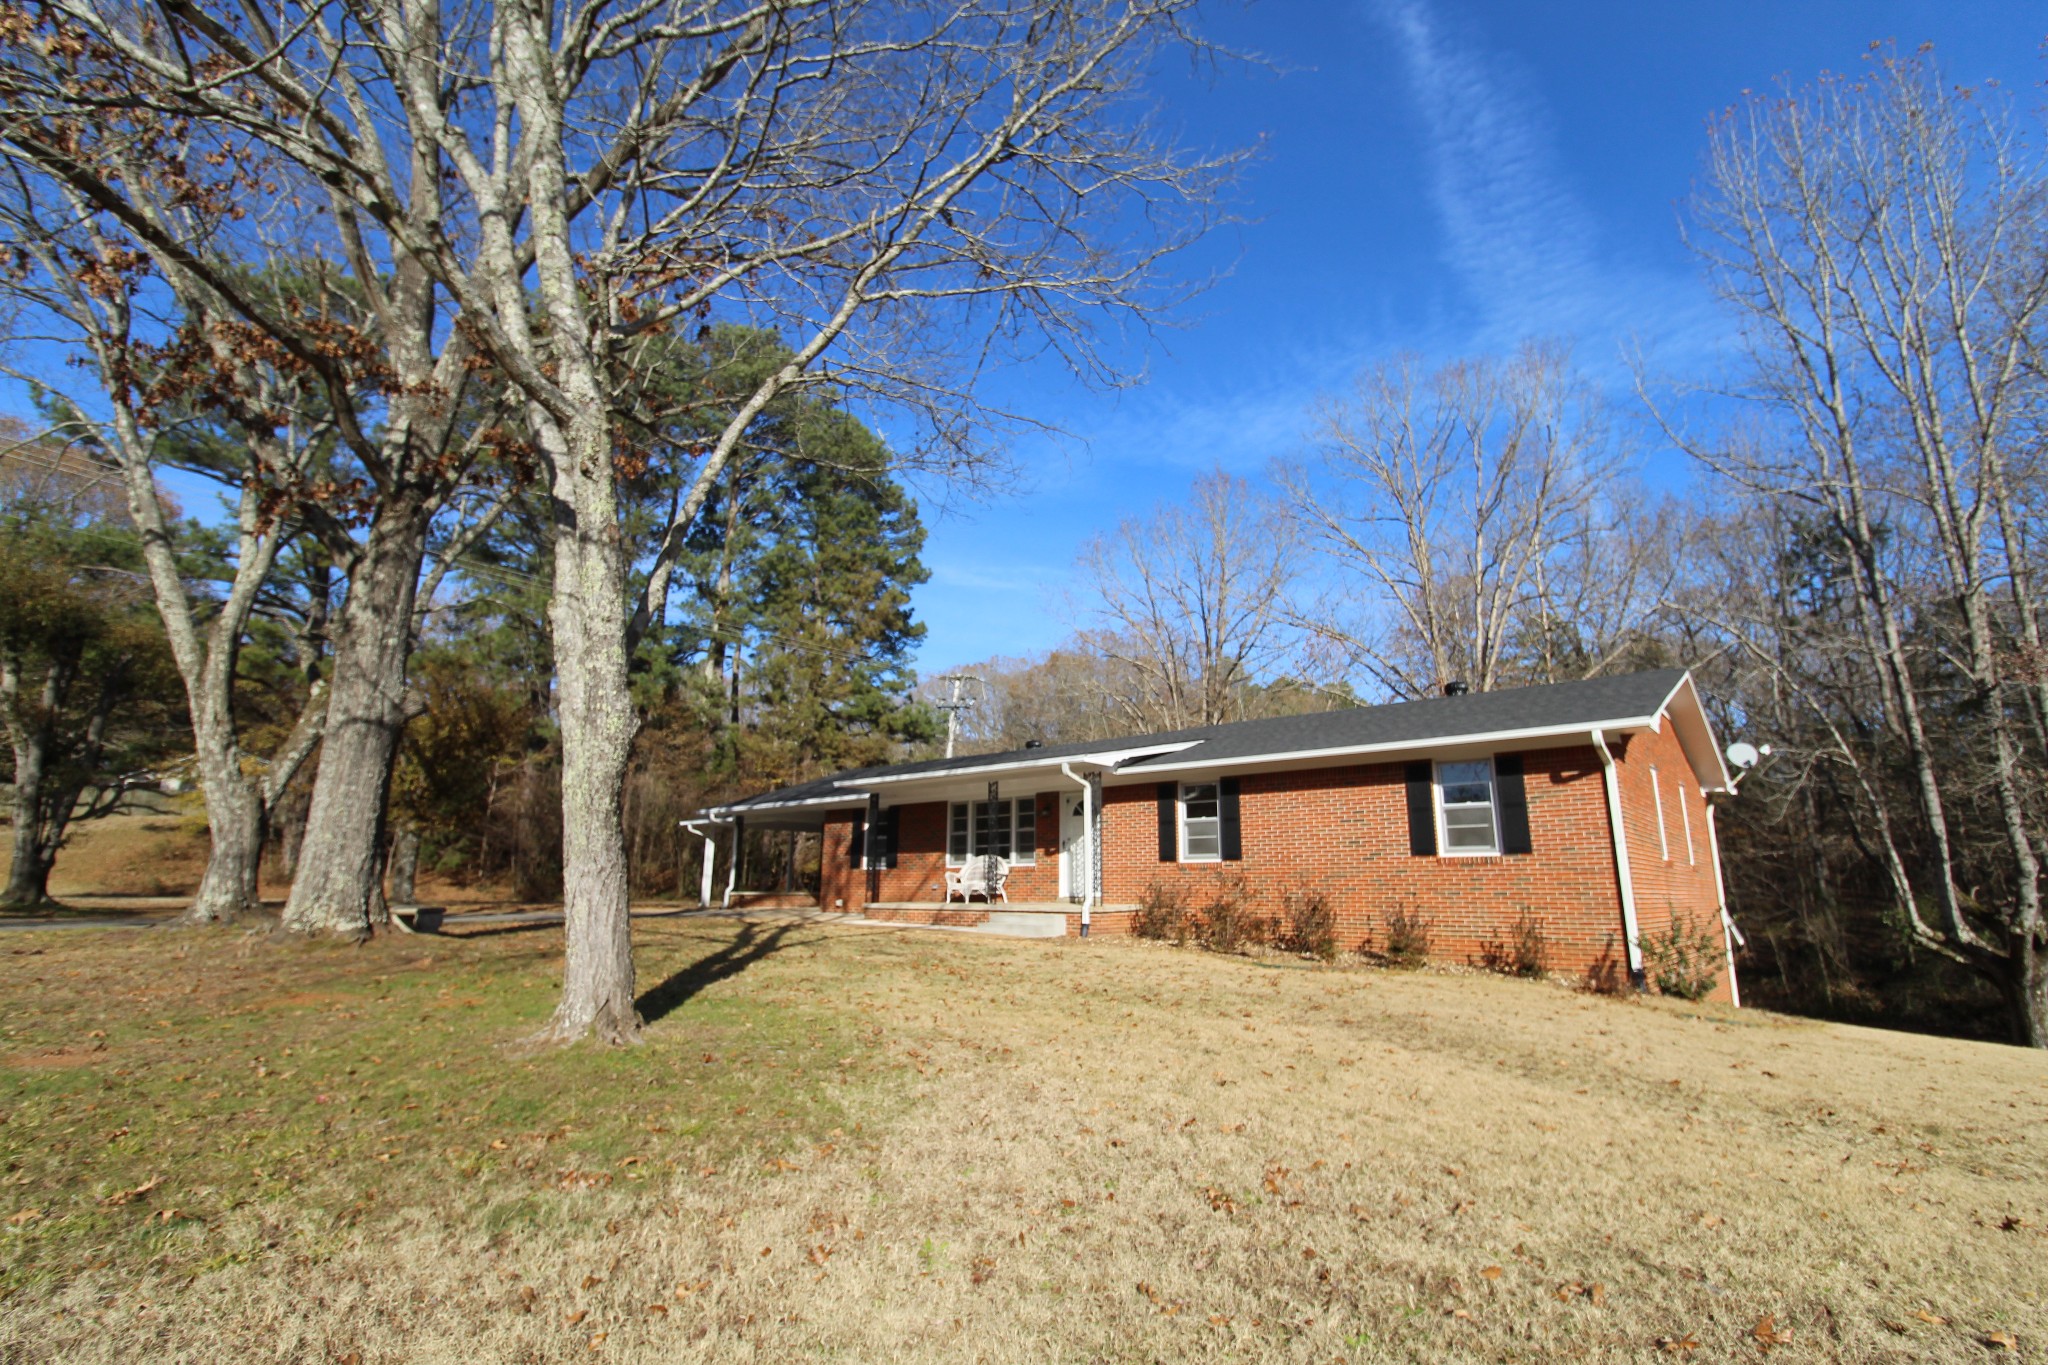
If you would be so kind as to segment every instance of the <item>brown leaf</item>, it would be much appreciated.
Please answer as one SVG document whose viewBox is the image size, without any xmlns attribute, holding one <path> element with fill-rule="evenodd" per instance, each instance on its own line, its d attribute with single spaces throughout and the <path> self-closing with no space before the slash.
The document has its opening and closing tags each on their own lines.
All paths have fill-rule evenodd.
<svg viewBox="0 0 2048 1365">
<path fill-rule="evenodd" d="M 1595 1283 L 1586 1289 L 1586 1296 L 1589 1301 L 1596 1306 L 1604 1306 L 1606 1299 L 1606 1292 L 1603 1283 Z"/>
<path fill-rule="evenodd" d="M 1987 1334 L 1979 1338 L 1981 1343 L 1990 1348 L 2005 1351 L 2014 1352 L 2018 1351 L 2018 1342 L 2014 1334 L 2002 1331 Z"/>
<path fill-rule="evenodd" d="M 602 1283 L 602 1277 L 592 1274 L 587 1274 L 582 1283 L 581 1288 L 586 1291 Z"/>
<path fill-rule="evenodd" d="M 588 1310 L 580 1309 L 566 1316 L 565 1325 L 574 1326 L 583 1321 L 587 1315 Z"/>
<path fill-rule="evenodd" d="M 1682 1337 L 1659 1337 L 1656 1342 L 1658 1349 L 1667 1353 L 1678 1354 L 1692 1351 L 1698 1349 L 1700 1344 L 1695 1333 L 1689 1333 Z"/>
<path fill-rule="evenodd" d="M 1922 1310 L 1915 1310 L 1909 1315 L 1922 1322 L 1937 1326 L 1947 1325 L 1949 1320 L 1945 1317 Z"/>
<path fill-rule="evenodd" d="M 1767 1315 L 1760 1319 L 1751 1332 L 1760 1349 L 1766 1352 L 1774 1346 L 1789 1345 L 1793 1339 L 1791 1331 L 1778 1329 L 1775 1322 L 1775 1315 Z"/>
<path fill-rule="evenodd" d="M 588 1349 L 592 1351 L 598 1351 L 609 1334 L 606 1332 L 599 1332 L 591 1337 L 588 1344 Z"/>
<path fill-rule="evenodd" d="M 120 1206 L 145 1197 L 161 1184 L 161 1177 L 155 1176 L 133 1188 L 120 1191 L 101 1200 L 102 1205 L 113 1206 Z"/>
<path fill-rule="evenodd" d="M 1483 1268 L 1480 1274 L 1486 1279 L 1490 1281 L 1500 1280 L 1504 1272 L 1502 1267 L 1498 1265 L 1490 1265 Z"/>
<path fill-rule="evenodd" d="M 666 1304 L 657 1302 L 647 1305 L 646 1312 L 650 1315 L 666 1317 L 669 1313 L 669 1308 Z"/>
<path fill-rule="evenodd" d="M 42 1219 L 44 1215 L 40 1209 L 32 1208 L 25 1208 L 10 1216 L 8 1222 L 13 1225 L 20 1226 Z"/>
</svg>

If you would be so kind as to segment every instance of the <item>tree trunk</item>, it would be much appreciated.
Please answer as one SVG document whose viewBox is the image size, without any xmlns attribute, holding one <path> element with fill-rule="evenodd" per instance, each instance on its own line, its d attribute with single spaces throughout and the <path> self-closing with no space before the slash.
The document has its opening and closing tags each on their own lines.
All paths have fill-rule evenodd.
<svg viewBox="0 0 2048 1365">
<path fill-rule="evenodd" d="M 393 832 L 388 867 L 388 901 L 394 905 L 416 904 L 416 880 L 421 837 L 417 827 L 406 825 Z"/>
<path fill-rule="evenodd" d="M 47 750 L 47 738 L 30 725 L 22 725 L 12 737 L 14 768 L 12 860 L 5 889 L 0 892 L 0 904 L 17 907 L 39 905 L 48 902 L 47 881 L 50 869 L 42 841 L 42 787 Z"/>
<path fill-rule="evenodd" d="M 562 792 L 566 960 L 561 1001 L 543 1037 L 566 1043 L 592 1034 L 611 1044 L 637 1041 L 639 1027 L 631 946 L 622 804 L 623 783 L 636 722 L 628 688 L 624 556 L 619 534 L 607 439 L 598 422 L 580 422 L 568 432 L 572 457 L 557 463 L 555 577 L 552 607 L 563 754 Z"/>
<path fill-rule="evenodd" d="M 2048 952 L 2028 934 L 2010 934 L 2008 951 L 1999 963 L 1998 984 L 2007 1002 L 2013 1041 L 2018 1045 L 2036 1048 L 2048 1048 Z"/>
<path fill-rule="evenodd" d="M 206 804 L 211 848 L 198 891 L 179 922 L 193 925 L 230 922 L 260 905 L 258 880 L 263 842 L 266 831 L 266 814 L 259 783 L 241 772 L 239 748 L 231 721 L 213 711 L 212 702 L 219 701 L 225 711 L 225 689 L 210 691 L 194 687 L 187 694 L 205 699 L 208 707 L 194 706 L 193 724 L 201 786 Z"/>
<path fill-rule="evenodd" d="M 43 840 L 43 777 L 49 763 L 49 730 L 41 717 L 17 704 L 20 679 L 10 664 L 6 673 L 6 728 L 14 756 L 14 862 L 8 865 L 5 890 L 0 890 L 0 906 L 44 905 L 49 899 L 49 852 Z M 49 715 L 47 703 L 40 714 Z"/>
<path fill-rule="evenodd" d="M 404 722 L 403 693 L 415 592 L 424 552 L 427 509 L 416 504 L 390 509 L 371 530 L 366 548 L 351 575 L 337 630 L 324 734 L 296 871 L 283 917 L 283 927 L 297 932 L 361 937 L 382 914 L 383 832 L 392 767 Z"/>
</svg>

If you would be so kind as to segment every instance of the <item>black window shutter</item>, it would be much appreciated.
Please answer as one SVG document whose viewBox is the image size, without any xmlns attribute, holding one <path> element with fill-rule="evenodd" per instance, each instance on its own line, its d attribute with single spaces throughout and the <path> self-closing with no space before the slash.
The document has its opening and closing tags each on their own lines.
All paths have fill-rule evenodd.
<svg viewBox="0 0 2048 1365">
<path fill-rule="evenodd" d="M 1159 862 L 1176 862 L 1178 858 L 1177 802 L 1178 784 L 1173 782 L 1162 782 L 1157 785 L 1158 845 Z"/>
<path fill-rule="evenodd" d="M 1240 811 L 1240 779 L 1233 777 L 1223 777 L 1219 784 L 1219 801 L 1221 858 L 1226 861 L 1239 861 L 1243 858 Z"/>
<path fill-rule="evenodd" d="M 892 869 L 898 867 L 898 848 L 901 807 L 891 807 L 886 811 L 884 824 L 885 846 L 885 867 Z"/>
<path fill-rule="evenodd" d="M 1510 855 L 1532 853 L 1522 754 L 1504 754 L 1494 757 L 1498 814 L 1503 853 Z"/>
<path fill-rule="evenodd" d="M 1406 794 L 1411 856 L 1434 856 L 1437 851 L 1433 791 L 1433 765 L 1427 761 L 1410 763 L 1406 767 Z"/>
<path fill-rule="evenodd" d="M 866 827 L 864 815 L 856 814 L 852 819 L 849 853 L 849 864 L 856 869 L 864 865 Z"/>
</svg>

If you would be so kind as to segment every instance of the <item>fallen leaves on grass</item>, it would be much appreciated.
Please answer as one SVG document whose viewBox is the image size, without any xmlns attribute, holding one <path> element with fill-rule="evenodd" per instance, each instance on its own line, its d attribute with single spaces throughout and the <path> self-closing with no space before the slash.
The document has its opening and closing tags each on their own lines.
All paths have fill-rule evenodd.
<svg viewBox="0 0 2048 1365">
<path fill-rule="evenodd" d="M 108 1207 L 119 1206 L 144 1198 L 162 1183 L 161 1176 L 152 1176 L 151 1178 L 131 1188 L 118 1191 L 104 1198 L 100 1202 Z"/>
<path fill-rule="evenodd" d="M 1569 1302 L 1576 1298 L 1584 1298 L 1595 1306 L 1604 1306 L 1606 1301 L 1606 1291 L 1603 1283 L 1596 1282 L 1591 1284 L 1576 1280 L 1559 1285 L 1555 1293 L 1556 1298 L 1563 1302 Z"/>
<path fill-rule="evenodd" d="M 1750 1334 L 1761 1350 L 1767 1353 L 1773 1347 L 1790 1345 L 1793 1339 L 1790 1329 L 1779 1329 L 1776 1324 L 1775 1315 L 1766 1315 L 1757 1322 Z"/>
<path fill-rule="evenodd" d="M 2017 1352 L 2018 1342 L 2014 1334 L 2002 1331 L 1987 1334 L 1979 1338 L 1980 1343 L 1991 1349 L 2009 1352 Z"/>
<path fill-rule="evenodd" d="M 1945 1317 L 1923 1310 L 1915 1310 L 1909 1315 L 1926 1324 L 1937 1326 L 1947 1325 L 1949 1320 Z"/>
<path fill-rule="evenodd" d="M 1658 1338 L 1655 1344 L 1660 1351 L 1672 1354 L 1680 1354 L 1699 1349 L 1700 1343 L 1695 1333 L 1688 1333 L 1682 1337 L 1663 1336 Z"/>
</svg>

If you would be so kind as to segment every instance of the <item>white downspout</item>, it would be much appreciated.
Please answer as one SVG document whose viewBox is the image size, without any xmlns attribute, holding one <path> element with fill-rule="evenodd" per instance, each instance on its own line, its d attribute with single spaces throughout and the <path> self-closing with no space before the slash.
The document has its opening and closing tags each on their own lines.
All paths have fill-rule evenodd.
<svg viewBox="0 0 2048 1365">
<path fill-rule="evenodd" d="M 1068 763 L 1062 762 L 1060 766 L 1062 773 L 1080 786 L 1083 798 L 1083 839 L 1081 853 L 1076 863 L 1087 863 L 1085 869 L 1078 867 L 1070 868 L 1070 873 L 1084 871 L 1081 928 L 1081 937 L 1089 936 L 1094 900 L 1095 870 L 1092 864 L 1094 853 L 1092 789 L 1086 779 L 1075 772 Z"/>
<path fill-rule="evenodd" d="M 728 863 L 728 874 L 721 908 L 729 910 L 736 887 L 737 872 L 742 856 L 741 841 L 744 836 L 744 826 L 743 817 L 738 817 L 730 823 L 733 830 L 734 844 Z"/>
<path fill-rule="evenodd" d="M 1733 952 L 1738 943 L 1746 947 L 1746 943 L 1727 908 L 1719 854 L 1715 818 L 1716 807 L 1709 801 L 1706 815 L 1711 857 L 1713 861 L 1718 908 L 1724 928 L 1724 944 L 1726 948 L 1728 975 L 1732 1006 L 1740 1008 L 1739 989 Z"/>
<path fill-rule="evenodd" d="M 1627 846 L 1616 764 L 1602 729 L 1594 729 L 1589 736 L 1602 762 L 1604 784 L 1621 898 L 1630 984 L 1639 988 L 1643 985 L 1644 977 L 1635 898 Z"/>
<path fill-rule="evenodd" d="M 682 826 L 703 839 L 704 847 L 700 880 L 700 908 L 708 910 L 714 883 L 714 871 L 716 844 L 714 835 L 699 827 L 703 822 L 693 820 L 680 821 Z"/>
</svg>

